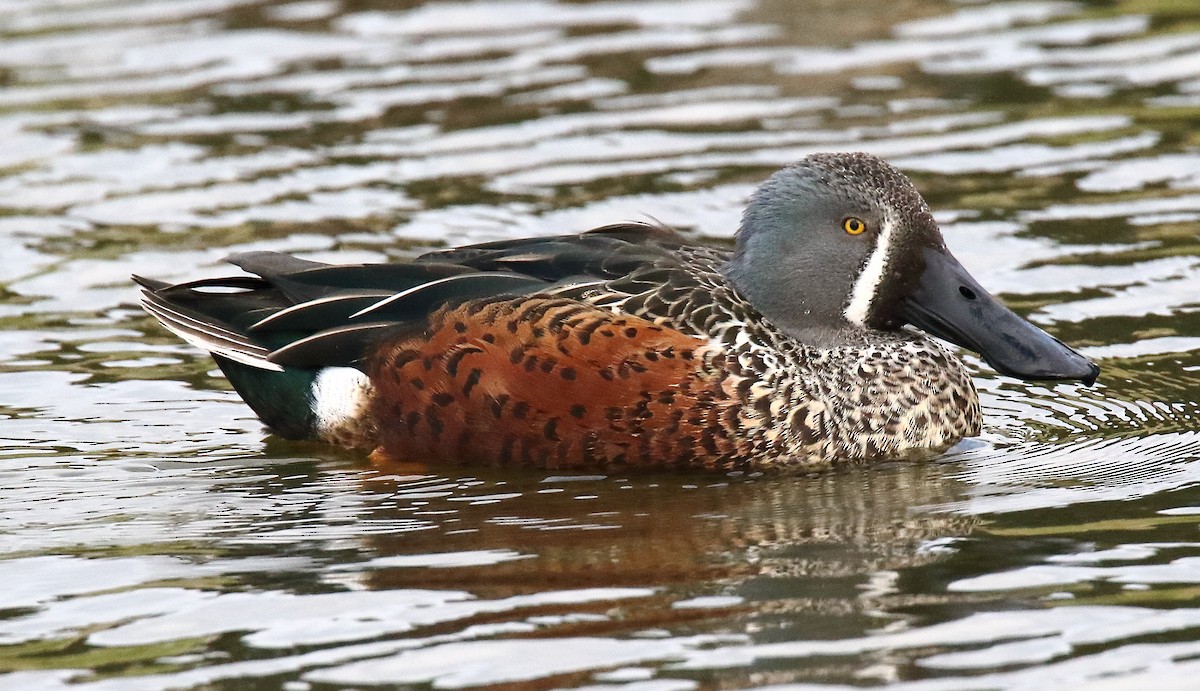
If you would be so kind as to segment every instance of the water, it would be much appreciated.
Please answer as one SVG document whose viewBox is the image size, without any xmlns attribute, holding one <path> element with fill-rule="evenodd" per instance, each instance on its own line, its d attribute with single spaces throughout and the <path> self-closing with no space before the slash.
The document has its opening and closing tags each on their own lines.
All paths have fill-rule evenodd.
<svg viewBox="0 0 1200 691">
<path fill-rule="evenodd" d="M 893 684 L 906 689 L 1191 688 L 1200 666 L 1200 345 L 1200 8 L 1178 1 L 1015 2 L 754 0 L 429 2 L 198 0 L 0 2 L 0 570 L 0 687 L 16 689 L 326 689 L 396 684 L 440 688 L 498 685 L 665 691 L 769 685 L 795 689 Z M 380 261 L 444 244 L 573 231 L 614 221 L 654 218 L 699 237 L 728 241 L 747 192 L 772 170 L 814 150 L 867 149 L 906 169 L 926 194 L 955 253 L 982 282 L 1043 327 L 1102 361 L 1098 387 L 1030 385 L 999 377 L 970 357 L 988 416 L 985 434 L 928 463 L 845 468 L 810 476 L 570 475 L 477 468 L 374 468 L 355 455 L 268 438 L 205 356 L 162 331 L 136 307 L 130 272 L 177 280 L 213 275 L 230 252 L 273 248 L 336 261 Z"/>
</svg>

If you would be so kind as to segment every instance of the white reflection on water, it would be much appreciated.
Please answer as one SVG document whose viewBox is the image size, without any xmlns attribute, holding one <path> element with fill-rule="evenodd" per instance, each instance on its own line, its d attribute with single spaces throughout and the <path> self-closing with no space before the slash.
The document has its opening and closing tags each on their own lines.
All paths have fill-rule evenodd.
<svg viewBox="0 0 1200 691">
<path fill-rule="evenodd" d="M 556 605 L 578 605 L 599 601 L 648 597 L 653 591 L 646 589 L 604 589 L 569 591 L 549 591 L 497 600 L 479 600 L 464 592 L 431 590 L 398 589 L 383 591 L 359 591 L 306 595 L 276 592 L 250 593 L 200 594 L 190 602 L 148 617 L 144 613 L 135 621 L 89 635 L 88 642 L 101 646 L 143 645 L 168 640 L 248 630 L 253 631 L 242 639 L 245 644 L 255 647 L 277 649 L 369 639 L 441 623 L 501 612 Z M 46 612 L 53 618 L 53 608 Z"/>
<path fill-rule="evenodd" d="M 1041 46 L 1070 44 L 1081 45 L 1100 39 L 1121 37 L 1143 33 L 1148 27 L 1147 17 L 1123 16 L 1109 19 L 1070 21 L 1035 27 L 1001 30 L 988 33 L 966 32 L 962 34 L 867 41 L 849 48 L 762 48 L 706 50 L 647 60 L 647 67 L 650 71 L 668 74 L 693 73 L 706 68 L 769 65 L 783 74 L 817 74 L 877 67 L 894 63 L 918 62 L 928 72 L 992 72 L 1027 67 L 1045 59 Z"/>
<path fill-rule="evenodd" d="M 1124 584 L 1200 584 L 1200 557 L 1183 557 L 1166 564 L 1135 565 L 1106 567 L 1087 566 L 1037 565 L 1015 571 L 992 574 L 956 581 L 949 585 L 950 590 L 956 592 L 974 592 L 1008 590 L 1028 588 L 1058 587 L 1088 582 L 1110 582 Z M 1169 618 L 1183 628 L 1189 628 L 1200 625 L 1200 610 L 1190 617 L 1173 610 Z M 1148 632 L 1162 631 L 1161 622 L 1149 621 L 1145 623 Z M 1131 560 L 1145 557 L 1127 551 L 1119 553 L 1122 558 Z"/>
<path fill-rule="evenodd" d="M 115 590 L 162 580 L 305 567 L 309 562 L 301 558 L 249 558 L 211 561 L 204 564 L 195 564 L 181 558 L 163 556 L 126 559 L 85 559 L 61 556 L 38 556 L 0 561 L 0 575 L 8 585 L 0 596 L 0 609 L 21 609 L 50 604 L 67 597 L 107 590 Z M 11 643 L 56 634 L 57 630 L 47 630 L 44 626 L 87 626 L 89 621 L 78 619 L 91 611 L 86 597 L 60 603 L 65 609 L 60 612 L 52 608 L 30 618 L 6 619 L 0 632 L 0 641 Z M 156 598 L 150 593 L 140 590 L 146 597 L 128 593 L 117 596 L 143 604 Z M 131 616 L 146 616 L 146 611 L 113 616 L 105 615 L 94 622 L 116 622 Z M 97 601 L 96 613 L 104 610 Z"/>
<path fill-rule="evenodd" d="M 687 657 L 690 641 L 670 639 L 664 640 L 619 640 L 600 638 L 558 638 L 551 640 L 521 640 L 451 643 L 398 654 L 389 658 L 367 660 L 306 674 L 305 680 L 338 684 L 377 684 L 384 680 L 390 683 L 430 683 L 436 688 L 459 688 L 528 681 L 550 676 L 639 663 L 670 661 Z"/>
</svg>

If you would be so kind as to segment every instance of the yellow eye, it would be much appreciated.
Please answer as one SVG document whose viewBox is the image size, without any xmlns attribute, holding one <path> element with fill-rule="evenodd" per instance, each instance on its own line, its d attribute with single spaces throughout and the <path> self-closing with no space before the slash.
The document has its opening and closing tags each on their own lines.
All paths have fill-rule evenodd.
<svg viewBox="0 0 1200 691">
<path fill-rule="evenodd" d="M 847 217 L 843 222 L 843 228 L 846 233 L 853 235 L 858 235 L 862 233 L 866 230 L 866 224 L 861 220 L 855 217 Z"/>
</svg>

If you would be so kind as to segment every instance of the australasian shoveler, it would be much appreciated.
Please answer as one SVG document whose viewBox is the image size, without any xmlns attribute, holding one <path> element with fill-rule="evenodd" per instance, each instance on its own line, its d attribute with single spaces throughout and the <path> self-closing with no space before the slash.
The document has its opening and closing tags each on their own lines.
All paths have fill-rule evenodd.
<svg viewBox="0 0 1200 691">
<path fill-rule="evenodd" d="M 866 154 L 818 154 L 775 173 L 751 196 L 732 251 L 690 243 L 670 230 L 642 224 L 616 224 L 576 235 L 510 240 L 432 252 L 399 264 L 327 265 L 267 251 L 236 254 L 228 260 L 251 274 L 174 285 L 139 277 L 144 307 L 178 337 L 209 351 L 238 392 L 273 432 L 290 439 L 311 439 L 375 452 L 378 457 L 421 462 L 472 462 L 560 467 L 644 466 L 731 469 L 896 458 L 947 447 L 980 431 L 981 415 L 976 389 L 959 359 L 914 327 L 981 354 L 996 371 L 1027 380 L 1095 380 L 1099 367 L 1006 308 L 983 289 L 952 256 L 922 197 L 904 174 Z"/>
</svg>

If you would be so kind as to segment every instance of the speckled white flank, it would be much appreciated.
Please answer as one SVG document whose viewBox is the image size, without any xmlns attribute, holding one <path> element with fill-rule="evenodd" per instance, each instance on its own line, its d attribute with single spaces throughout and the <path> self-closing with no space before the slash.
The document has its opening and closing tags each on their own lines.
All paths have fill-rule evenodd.
<svg viewBox="0 0 1200 691">
<path fill-rule="evenodd" d="M 855 283 L 850 300 L 844 312 L 846 319 L 855 325 L 864 326 L 871 307 L 875 299 L 877 291 L 886 271 L 894 225 L 890 218 L 884 221 L 874 250 Z"/>
</svg>

